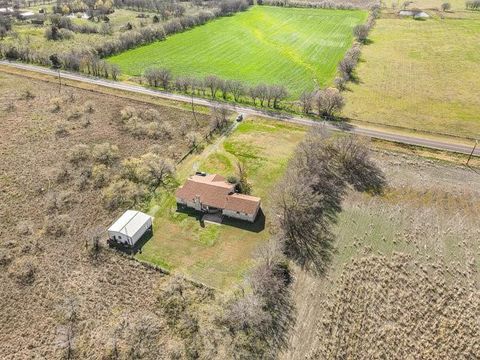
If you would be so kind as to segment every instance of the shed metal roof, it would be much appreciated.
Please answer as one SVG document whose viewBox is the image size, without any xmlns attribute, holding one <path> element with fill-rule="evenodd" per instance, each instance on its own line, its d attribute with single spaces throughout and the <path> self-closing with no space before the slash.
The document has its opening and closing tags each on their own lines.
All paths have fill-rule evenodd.
<svg viewBox="0 0 480 360">
<path fill-rule="evenodd" d="M 139 211 L 132 210 L 128 210 L 116 221 L 111 225 L 108 231 L 118 232 L 126 236 L 132 236 L 146 223 L 152 219 L 150 216 Z"/>
</svg>

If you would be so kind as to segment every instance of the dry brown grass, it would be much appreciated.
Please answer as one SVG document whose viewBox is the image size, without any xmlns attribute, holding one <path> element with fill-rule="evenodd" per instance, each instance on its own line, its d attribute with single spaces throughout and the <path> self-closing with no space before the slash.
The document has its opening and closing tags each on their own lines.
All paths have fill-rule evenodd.
<svg viewBox="0 0 480 360">
<path fill-rule="evenodd" d="M 165 328 L 165 316 L 158 307 L 159 288 L 166 282 L 163 275 L 134 261 L 102 248 L 93 261 L 87 248 L 85 231 L 100 226 L 104 228 L 115 219 L 123 208 L 111 213 L 103 206 L 100 189 L 90 184 L 81 184 L 83 173 L 81 160 L 78 166 L 69 162 L 70 149 L 82 142 L 90 147 L 107 142 L 118 147 L 119 160 L 148 152 L 151 147 L 169 157 L 177 159 L 187 151 L 187 145 L 180 133 L 162 141 L 135 137 L 121 129 L 115 121 L 124 107 L 128 105 L 143 111 L 152 108 L 158 111 L 160 121 L 169 122 L 173 129 L 186 125 L 192 130 L 204 133 L 208 126 L 209 116 L 197 114 L 200 123 L 196 126 L 189 112 L 181 110 L 64 86 L 59 96 L 56 84 L 0 73 L 0 188 L 0 280 L 1 286 L 0 359 L 46 358 L 51 359 L 61 358 L 68 349 L 69 338 L 73 336 L 73 353 L 75 358 L 101 358 L 107 356 L 117 343 L 121 358 L 127 358 L 132 351 L 150 359 L 169 358 L 175 355 L 185 357 L 184 339 Z M 186 298 L 198 290 L 188 285 L 185 291 Z M 60 124 L 66 129 L 60 137 L 57 129 Z M 53 111 L 51 99 L 56 99 Z M 35 96 L 24 96 L 27 92 Z"/>
</svg>

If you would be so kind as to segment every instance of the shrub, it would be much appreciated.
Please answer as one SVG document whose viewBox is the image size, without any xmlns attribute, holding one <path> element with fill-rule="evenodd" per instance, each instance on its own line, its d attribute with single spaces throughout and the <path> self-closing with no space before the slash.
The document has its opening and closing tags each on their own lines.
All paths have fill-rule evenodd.
<svg viewBox="0 0 480 360">
<path fill-rule="evenodd" d="M 154 188 L 164 182 L 168 177 L 172 175 L 175 169 L 173 161 L 163 158 L 159 155 L 152 153 L 147 153 L 138 158 L 130 158 L 123 161 L 122 165 L 124 170 L 122 175 L 127 179 L 137 183 L 141 183 Z"/>
<path fill-rule="evenodd" d="M 354 27 L 353 32 L 354 35 L 359 42 L 364 43 L 367 39 L 369 31 L 370 30 L 368 26 L 363 24 L 361 24 Z"/>
<path fill-rule="evenodd" d="M 186 134 L 186 138 L 188 146 L 191 147 L 196 147 L 199 143 L 201 139 L 200 133 L 194 132 L 193 131 Z"/>
<path fill-rule="evenodd" d="M 62 28 L 62 29 L 59 30 L 59 35 L 62 40 L 69 40 L 73 38 L 74 36 L 74 32 L 70 30 Z"/>
<path fill-rule="evenodd" d="M 29 89 L 27 89 L 23 91 L 20 97 L 20 99 L 25 100 L 31 100 L 35 98 L 35 94 Z"/>
<path fill-rule="evenodd" d="M 68 157 L 70 162 L 75 165 L 77 165 L 80 163 L 88 160 L 90 156 L 90 151 L 89 147 L 85 144 L 77 144 L 72 147 L 69 151 Z"/>
<path fill-rule="evenodd" d="M 69 209 L 75 201 L 72 192 L 68 191 L 62 191 L 59 193 L 51 193 L 47 194 L 46 203 L 47 211 L 51 213 L 59 211 L 64 211 Z"/>
<path fill-rule="evenodd" d="M 119 150 L 116 145 L 112 145 L 108 143 L 101 143 L 103 144 L 98 144 L 94 146 L 92 151 L 92 155 L 95 161 L 107 165 L 112 165 L 119 157 Z"/>
<path fill-rule="evenodd" d="M 451 4 L 449 2 L 445 2 L 441 4 L 441 8 L 443 12 L 448 11 L 451 9 Z"/>
<path fill-rule="evenodd" d="M 70 229 L 71 223 L 71 218 L 67 215 L 60 215 L 56 216 L 52 215 L 51 216 L 47 216 L 45 220 L 43 229 L 46 235 L 51 236 L 57 238 L 67 235 Z"/>
<path fill-rule="evenodd" d="M 127 120 L 133 117 L 133 116 L 137 116 L 137 112 L 136 109 L 130 106 L 128 106 L 121 110 L 121 119 L 123 123 Z"/>
<path fill-rule="evenodd" d="M 9 270 L 9 275 L 13 278 L 21 285 L 31 285 L 35 280 L 37 269 L 37 265 L 35 260 L 31 257 L 22 257 L 16 260 L 10 265 Z"/>
<path fill-rule="evenodd" d="M 55 129 L 55 136 L 60 138 L 65 137 L 69 135 L 68 125 L 66 123 L 62 122 L 58 123 Z"/>
<path fill-rule="evenodd" d="M 67 120 L 76 120 L 82 117 L 82 112 L 78 109 L 71 109 L 67 111 L 66 116 Z"/>
<path fill-rule="evenodd" d="M 148 193 L 146 189 L 143 185 L 137 184 L 129 180 L 121 179 L 110 183 L 111 184 L 102 191 L 103 199 L 105 207 L 111 210 L 114 210 L 120 207 L 130 207 L 140 201 L 144 200 Z"/>
<path fill-rule="evenodd" d="M 94 103 L 91 101 L 86 101 L 84 105 L 84 111 L 91 114 L 95 112 Z"/>
<path fill-rule="evenodd" d="M 61 98 L 55 97 L 50 100 L 50 111 L 54 113 L 58 112 L 61 110 L 62 100 Z"/>
<path fill-rule="evenodd" d="M 10 264 L 11 263 L 13 259 L 6 249 L 0 249 L 0 266 L 6 266 Z"/>
<path fill-rule="evenodd" d="M 153 109 L 148 109 L 142 114 L 142 118 L 147 121 L 160 121 L 160 114 L 157 110 Z"/>
<path fill-rule="evenodd" d="M 93 186 L 96 188 L 102 188 L 106 186 L 111 178 L 110 171 L 106 165 L 102 164 L 98 164 L 93 166 L 92 171 L 92 178 Z"/>
</svg>

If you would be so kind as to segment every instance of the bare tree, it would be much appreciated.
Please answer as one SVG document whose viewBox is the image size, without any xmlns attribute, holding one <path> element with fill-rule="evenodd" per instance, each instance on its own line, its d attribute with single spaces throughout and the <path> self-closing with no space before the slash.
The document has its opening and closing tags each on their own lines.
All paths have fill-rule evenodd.
<svg viewBox="0 0 480 360">
<path fill-rule="evenodd" d="M 193 131 L 186 134 L 186 139 L 189 146 L 193 148 L 194 147 L 195 147 L 199 144 L 201 137 L 199 133 Z"/>
<path fill-rule="evenodd" d="M 278 108 L 280 102 L 285 99 L 289 96 L 287 89 L 282 85 L 275 85 L 270 87 L 270 92 L 273 102 L 273 106 L 274 108 Z"/>
<path fill-rule="evenodd" d="M 172 75 L 170 70 L 165 68 L 161 68 L 160 70 L 159 68 L 158 74 L 159 80 L 164 90 L 168 90 L 169 88 L 170 83 L 172 79 Z"/>
<path fill-rule="evenodd" d="M 318 112 L 320 116 L 332 117 L 336 115 L 343 108 L 345 104 L 344 99 L 342 95 L 338 89 L 332 88 L 328 88 L 324 90 L 319 90 L 316 95 L 316 99 L 315 99 Z"/>
<path fill-rule="evenodd" d="M 252 189 L 250 184 L 248 180 L 246 167 L 244 162 L 237 161 L 236 165 L 237 175 L 237 176 L 239 180 L 238 185 L 238 189 L 240 193 L 245 194 L 250 194 Z"/>
<path fill-rule="evenodd" d="M 228 123 L 228 119 L 229 111 L 227 107 L 223 106 L 216 106 L 212 108 L 212 110 L 210 124 L 210 130 L 211 132 L 218 131 L 222 130 Z"/>
<path fill-rule="evenodd" d="M 361 24 L 354 27 L 353 32 L 354 35 L 359 42 L 364 43 L 367 39 L 369 32 L 370 28 L 367 25 Z"/>
<path fill-rule="evenodd" d="M 210 76 L 206 76 L 204 80 L 205 86 L 210 89 L 212 99 L 213 98 L 215 98 L 218 91 L 221 85 L 222 80 L 216 76 L 214 75 L 208 75 Z"/>
<path fill-rule="evenodd" d="M 229 80 L 227 81 L 227 85 L 228 91 L 230 91 L 231 92 L 233 96 L 235 101 L 238 102 L 241 96 L 245 94 L 245 88 L 242 82 L 234 80 Z"/>
<path fill-rule="evenodd" d="M 301 95 L 299 100 L 302 108 L 302 113 L 307 114 L 311 112 L 313 106 L 314 92 L 304 91 Z"/>
</svg>

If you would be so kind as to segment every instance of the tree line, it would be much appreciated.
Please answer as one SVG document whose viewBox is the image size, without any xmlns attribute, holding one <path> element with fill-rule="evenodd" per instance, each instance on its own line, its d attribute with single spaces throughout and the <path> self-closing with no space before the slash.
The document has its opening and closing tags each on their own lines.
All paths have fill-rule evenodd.
<svg viewBox="0 0 480 360">
<path fill-rule="evenodd" d="M 332 229 L 342 208 L 342 201 L 349 187 L 353 188 L 358 191 L 376 194 L 381 193 L 385 185 L 385 179 L 382 172 L 371 159 L 367 145 L 363 140 L 354 136 L 331 137 L 328 133 L 319 128 L 313 128 L 302 143 L 297 148 L 294 156 L 290 162 L 284 177 L 276 187 L 275 196 L 275 218 L 274 235 L 281 244 L 285 256 L 300 266 L 317 274 L 323 274 L 329 264 L 333 250 L 334 235 Z"/>
<path fill-rule="evenodd" d="M 257 0 L 257 5 L 262 5 L 283 7 L 304 8 L 311 8 L 334 9 L 344 10 L 355 9 L 362 9 L 369 8 L 374 2 L 370 0 L 352 1 L 348 0 L 334 1 L 329 0 L 311 1 L 303 1 L 281 0 Z"/>
<path fill-rule="evenodd" d="M 163 24 L 154 23 L 137 29 L 131 28 L 114 38 L 99 43 L 85 50 L 70 50 L 55 54 L 59 60 L 62 68 L 68 70 L 79 71 L 90 66 L 82 65 L 91 62 L 102 64 L 103 68 L 108 67 L 99 58 L 110 56 L 157 40 L 163 40 L 168 36 L 203 24 L 217 17 L 229 15 L 237 11 L 246 10 L 249 6 L 246 0 L 224 0 L 218 2 L 214 2 L 215 6 L 209 11 L 201 11 L 195 15 L 190 15 L 172 19 Z M 53 66 L 50 59 L 52 54 L 38 51 L 30 47 L 27 43 L 19 42 L 15 43 L 0 43 L 0 58 L 11 60 L 17 60 L 47 66 Z M 69 18 L 56 16 L 54 18 L 56 30 L 48 30 L 46 36 L 57 39 L 70 35 L 65 31 L 59 29 L 74 29 Z M 75 28 L 78 32 L 84 29 L 80 26 Z M 95 76 L 103 76 L 104 72 L 100 72 Z"/>
<path fill-rule="evenodd" d="M 470 0 L 466 1 L 466 9 L 473 10 L 480 10 L 480 0 Z"/>
<path fill-rule="evenodd" d="M 289 94 L 284 85 L 273 85 L 261 84 L 249 86 L 238 80 L 226 80 L 214 75 L 208 75 L 202 78 L 198 78 L 185 76 L 174 77 L 169 69 L 153 67 L 145 70 L 143 77 L 150 86 L 162 88 L 167 91 L 173 90 L 194 95 L 208 96 L 214 99 L 220 98 L 224 100 L 232 99 L 237 102 L 244 101 L 250 102 L 254 105 L 259 105 L 263 107 L 268 107 L 279 108 L 282 101 L 288 98 Z"/>
</svg>

